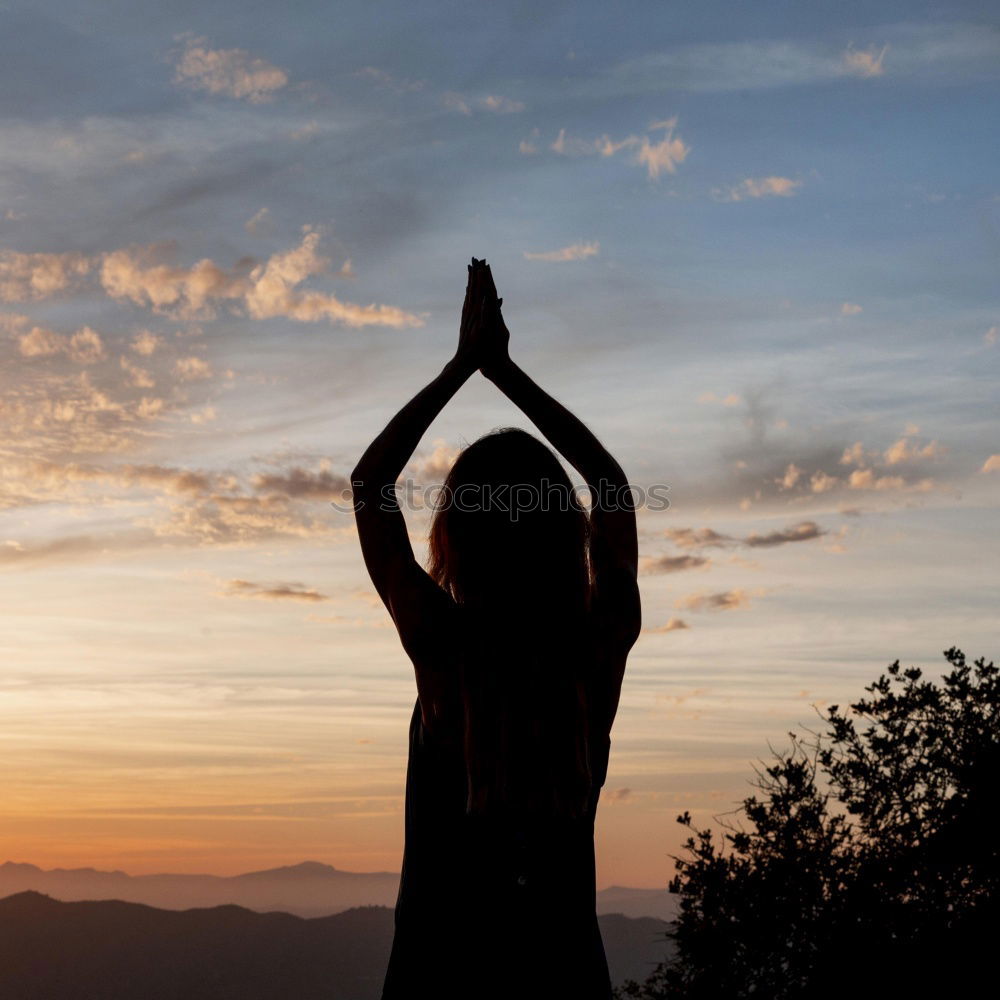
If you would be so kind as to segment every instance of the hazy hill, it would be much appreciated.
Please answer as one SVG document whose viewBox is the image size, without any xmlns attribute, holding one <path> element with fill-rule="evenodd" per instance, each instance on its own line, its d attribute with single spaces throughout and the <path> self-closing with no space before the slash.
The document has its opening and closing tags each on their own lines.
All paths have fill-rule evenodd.
<svg viewBox="0 0 1000 1000">
<path fill-rule="evenodd" d="M 122 871 L 102 871 L 90 868 L 44 870 L 34 865 L 8 862 L 0 866 L 0 897 L 27 890 L 34 890 L 64 901 L 104 899 L 116 899 L 176 910 L 234 904 L 259 912 L 280 911 L 306 917 L 324 916 L 363 906 L 394 906 L 400 875 L 388 872 L 360 873 L 342 871 L 328 865 L 312 862 L 231 876 L 174 874 L 130 875 Z"/>
<path fill-rule="evenodd" d="M 117 900 L 65 903 L 29 890 L 0 900 L 0 996 L 28 1000 L 232 1000 L 377 1000 L 392 937 L 392 910 L 382 907 L 355 908 L 332 916 L 308 919 L 284 913 L 258 913 L 233 905 L 174 912 Z M 664 923 L 653 918 L 631 919 L 618 914 L 599 918 L 615 983 L 645 976 L 665 952 Z"/>
<path fill-rule="evenodd" d="M 122 871 L 102 871 L 90 868 L 44 870 L 34 864 L 7 862 L 0 866 L 0 897 L 32 889 L 62 901 L 115 899 L 175 910 L 235 904 L 260 912 L 280 911 L 305 917 L 325 916 L 361 906 L 394 906 L 400 875 L 389 872 L 359 873 L 340 870 L 312 860 L 289 866 L 231 876 L 171 874 L 130 875 Z M 630 917 L 652 916 L 671 921 L 676 913 L 674 898 L 665 890 L 615 887 L 597 893 L 597 913 L 621 913 Z"/>
</svg>

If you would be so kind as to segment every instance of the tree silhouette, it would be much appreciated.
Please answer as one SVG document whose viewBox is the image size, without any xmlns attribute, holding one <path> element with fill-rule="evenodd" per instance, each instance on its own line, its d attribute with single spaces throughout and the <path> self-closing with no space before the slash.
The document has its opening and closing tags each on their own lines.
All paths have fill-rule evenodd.
<svg viewBox="0 0 1000 1000">
<path fill-rule="evenodd" d="M 688 812 L 677 819 L 691 831 L 669 889 L 680 896 L 679 916 L 670 933 L 677 951 L 642 984 L 631 981 L 618 991 L 619 998 L 757 998 L 936 996 L 976 981 L 995 979 L 993 948 L 997 933 L 998 859 L 1000 855 L 1000 678 L 998 669 L 981 658 L 970 666 L 961 650 L 952 647 L 943 653 L 951 668 L 938 684 L 924 679 L 921 670 L 893 663 L 846 712 L 833 705 L 826 711 L 824 733 L 790 734 L 791 748 L 757 771 L 756 793 L 745 800 L 718 840 L 711 830 L 695 830 Z"/>
</svg>

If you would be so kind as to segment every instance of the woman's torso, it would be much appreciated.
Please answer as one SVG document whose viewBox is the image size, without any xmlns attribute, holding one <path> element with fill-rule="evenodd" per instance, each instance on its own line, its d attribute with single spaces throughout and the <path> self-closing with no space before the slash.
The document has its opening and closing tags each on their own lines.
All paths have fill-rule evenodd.
<svg viewBox="0 0 1000 1000">
<path fill-rule="evenodd" d="M 430 720 L 419 698 L 411 715 L 405 801 L 405 848 L 396 913 L 396 931 L 383 999 L 414 995 L 421 986 L 440 996 L 498 997 L 516 991 L 522 999 L 551 995 L 552 990 L 581 999 L 610 997 L 607 967 L 595 913 L 594 817 L 608 765 L 609 737 L 599 726 L 591 726 L 588 741 L 590 791 L 584 816 L 564 817 L 513 813 L 480 815 L 467 813 L 468 781 L 460 712 Z M 592 692 L 589 707 L 594 718 L 604 718 Z"/>
</svg>

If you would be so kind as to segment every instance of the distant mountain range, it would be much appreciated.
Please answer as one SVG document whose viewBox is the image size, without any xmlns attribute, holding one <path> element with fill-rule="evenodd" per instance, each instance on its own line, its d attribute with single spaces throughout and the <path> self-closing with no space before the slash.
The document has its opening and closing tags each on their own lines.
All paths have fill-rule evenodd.
<svg viewBox="0 0 1000 1000">
<path fill-rule="evenodd" d="M 392 937 L 392 910 L 386 907 L 353 908 L 334 915 L 309 919 L 285 913 L 258 913 L 232 904 L 177 912 L 118 900 L 62 902 L 32 890 L 0 898 L 0 996 L 25 1000 L 327 1000 L 378 1000 Z M 634 919 L 615 914 L 599 917 L 614 983 L 619 984 L 628 978 L 643 979 L 667 953 L 665 922 L 649 917 Z"/>
<path fill-rule="evenodd" d="M 9 862 L 0 865 L 0 898 L 31 889 L 63 901 L 112 899 L 145 904 L 171 911 L 234 904 L 259 912 L 278 911 L 303 917 L 322 917 L 365 906 L 394 906 L 399 884 L 399 873 L 383 872 L 362 873 L 343 871 L 323 863 L 307 861 L 295 865 L 231 876 L 172 874 L 130 875 L 122 871 L 104 871 L 88 868 L 44 870 L 32 864 Z M 666 890 L 611 887 L 597 893 L 597 913 L 619 913 L 629 917 L 654 917 L 668 921 L 676 917 L 676 901 Z"/>
</svg>

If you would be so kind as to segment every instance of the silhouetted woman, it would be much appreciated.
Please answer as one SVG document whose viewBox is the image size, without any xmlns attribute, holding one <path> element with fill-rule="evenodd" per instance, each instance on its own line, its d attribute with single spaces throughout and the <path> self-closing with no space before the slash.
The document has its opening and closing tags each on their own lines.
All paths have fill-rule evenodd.
<svg viewBox="0 0 1000 1000">
<path fill-rule="evenodd" d="M 640 629 L 635 511 L 622 468 L 580 421 L 532 381 L 508 356 L 508 335 L 488 265 L 472 259 L 457 351 L 439 375 L 399 412 L 367 450 L 352 474 L 357 524 L 366 566 L 414 666 L 418 696 L 410 724 L 405 810 L 405 845 L 393 943 L 382 998 L 486 998 L 608 1000 L 612 991 L 595 909 L 594 818 L 607 769 L 610 741 L 627 655 Z M 477 368 L 520 408 L 586 481 L 592 497 L 588 516 L 554 452 L 528 432 L 511 428 L 488 433 L 460 453 L 438 497 L 431 529 L 429 573 L 416 562 L 393 487 L 431 422 Z"/>
</svg>

